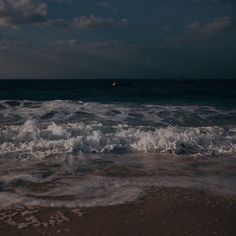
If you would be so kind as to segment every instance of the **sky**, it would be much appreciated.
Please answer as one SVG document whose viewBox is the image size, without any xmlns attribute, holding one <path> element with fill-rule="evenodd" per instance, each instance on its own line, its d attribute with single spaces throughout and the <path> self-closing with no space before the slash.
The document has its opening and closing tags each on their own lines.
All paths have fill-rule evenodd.
<svg viewBox="0 0 236 236">
<path fill-rule="evenodd" d="M 236 78 L 236 0 L 231 0 L 0 0 L 0 79 L 82 79 L 105 78 L 119 79 L 124 78 L 171 79 L 213 79 L 218 78 L 229 79 Z"/>
</svg>

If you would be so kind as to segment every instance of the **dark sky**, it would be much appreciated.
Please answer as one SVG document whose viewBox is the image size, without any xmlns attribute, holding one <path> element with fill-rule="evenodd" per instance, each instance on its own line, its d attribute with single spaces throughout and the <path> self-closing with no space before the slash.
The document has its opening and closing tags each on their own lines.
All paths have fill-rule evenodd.
<svg viewBox="0 0 236 236">
<path fill-rule="evenodd" d="M 202 78 L 236 78 L 236 0 L 231 0 L 0 0 L 0 78 L 79 78 L 83 79 L 90 78 Z"/>
</svg>

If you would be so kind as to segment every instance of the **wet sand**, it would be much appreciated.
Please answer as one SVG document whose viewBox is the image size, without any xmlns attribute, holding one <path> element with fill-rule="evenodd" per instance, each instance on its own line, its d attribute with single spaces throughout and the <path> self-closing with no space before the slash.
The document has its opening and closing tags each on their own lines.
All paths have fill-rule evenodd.
<svg viewBox="0 0 236 236">
<path fill-rule="evenodd" d="M 0 236 L 15 235 L 19 236 L 46 235 L 62 235 L 101 236 L 128 236 L 132 235 L 136 236 L 173 235 L 228 235 L 226 236 L 236 235 L 236 202 L 229 198 L 218 196 L 200 191 L 183 189 L 170 189 L 160 188 L 151 192 L 145 197 L 136 202 L 117 206 L 69 209 L 63 208 L 23 207 L 16 207 L 9 209 L 0 209 Z"/>
</svg>

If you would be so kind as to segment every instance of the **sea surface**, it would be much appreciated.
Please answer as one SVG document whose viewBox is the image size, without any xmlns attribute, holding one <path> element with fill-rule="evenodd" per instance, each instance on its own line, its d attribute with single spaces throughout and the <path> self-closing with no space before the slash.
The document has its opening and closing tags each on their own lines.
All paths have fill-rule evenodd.
<svg viewBox="0 0 236 236">
<path fill-rule="evenodd" d="M 194 188 L 219 194 L 232 198 L 236 197 L 236 80 L 220 80 L 117 80 L 116 86 L 112 87 L 112 80 L 0 80 L 0 207 L 7 207 L 13 205 L 27 204 L 41 206 L 63 206 L 67 207 L 88 206 L 103 206 L 120 204 L 137 200 L 152 188 L 171 187 Z"/>
</svg>

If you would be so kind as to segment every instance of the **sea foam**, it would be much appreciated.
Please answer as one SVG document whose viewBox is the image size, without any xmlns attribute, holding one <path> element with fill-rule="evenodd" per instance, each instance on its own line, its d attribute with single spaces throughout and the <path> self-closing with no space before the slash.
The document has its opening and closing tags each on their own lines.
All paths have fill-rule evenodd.
<svg viewBox="0 0 236 236">
<path fill-rule="evenodd" d="M 180 155 L 186 154 L 203 155 L 226 154 L 233 154 L 236 150 L 236 132 L 235 127 L 230 128 L 218 127 L 180 127 L 172 126 L 156 128 L 140 126 L 133 127 L 128 125 L 118 124 L 120 125 L 106 126 L 97 122 L 93 122 L 89 125 L 82 122 L 76 123 L 57 124 L 53 122 L 43 127 L 34 120 L 29 120 L 21 125 L 9 125 L 0 131 L 0 140 L 1 138 L 0 149 L 2 154 L 17 153 L 40 158 L 53 154 L 68 153 L 98 153 L 122 151 L 127 152 L 133 152 L 166 153 L 174 153 Z"/>
</svg>

